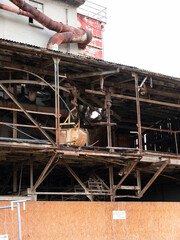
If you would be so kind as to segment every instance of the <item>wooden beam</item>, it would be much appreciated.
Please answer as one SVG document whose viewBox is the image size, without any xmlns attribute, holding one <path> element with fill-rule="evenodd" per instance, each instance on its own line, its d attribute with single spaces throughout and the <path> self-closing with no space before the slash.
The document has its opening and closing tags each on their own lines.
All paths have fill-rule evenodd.
<svg viewBox="0 0 180 240">
<path fill-rule="evenodd" d="M 54 108 L 52 107 L 39 106 L 32 104 L 27 104 L 21 103 L 21 106 L 22 104 L 23 108 L 25 108 L 28 113 L 38 114 L 43 115 L 49 115 L 53 116 L 55 115 L 54 110 Z M 20 109 L 16 108 L 16 106 L 13 102 L 5 101 L 1 100 L 0 103 L 0 109 L 5 110 L 21 112 L 24 112 Z"/>
<path fill-rule="evenodd" d="M 138 199 L 139 197 L 138 196 L 130 195 L 119 195 L 114 197 L 117 199 L 118 198 L 131 198 Z"/>
<path fill-rule="evenodd" d="M 151 95 L 153 95 L 165 97 L 169 98 L 180 99 L 180 95 L 177 91 L 177 89 L 173 89 L 177 92 L 175 92 L 164 90 L 160 90 L 153 88 L 147 87 L 146 85 L 147 89 L 147 93 Z M 105 82 L 105 86 L 110 87 L 112 87 L 116 89 L 123 89 L 130 90 L 134 91 L 135 89 L 134 85 L 132 84 L 125 84 L 120 82 L 117 84 L 110 82 Z"/>
<path fill-rule="evenodd" d="M 17 112 L 13 111 L 13 124 L 17 124 Z M 13 89 L 14 97 L 17 98 L 17 87 L 16 83 L 13 87 Z M 18 136 L 17 132 L 17 128 L 13 128 L 13 138 L 17 138 L 17 134 Z"/>
<path fill-rule="evenodd" d="M 89 193 L 85 192 L 87 193 L 83 192 L 35 192 L 35 194 L 40 195 L 80 195 L 81 197 L 81 195 L 85 196 L 83 195 L 90 196 L 97 195 L 97 196 L 99 195 L 104 196 L 111 195 L 108 193 Z M 31 193 L 32 192 L 28 193 L 31 194 Z"/>
<path fill-rule="evenodd" d="M 16 166 L 14 162 L 13 165 L 13 193 L 16 193 L 17 191 L 17 164 Z"/>
<path fill-rule="evenodd" d="M 116 68 L 118 69 L 107 71 L 91 72 L 80 73 L 74 74 L 67 74 L 67 78 L 70 79 L 82 78 L 91 77 L 98 76 L 102 76 L 106 75 L 119 73 L 119 68 Z"/>
<path fill-rule="evenodd" d="M 30 187 L 32 190 L 33 186 L 33 180 L 34 182 L 33 175 L 33 160 L 31 157 L 29 164 L 30 162 Z"/>
<path fill-rule="evenodd" d="M 139 186 L 133 186 L 121 185 L 119 188 L 119 189 L 124 190 L 140 190 Z"/>
<path fill-rule="evenodd" d="M 154 104 L 170 107 L 176 108 L 180 108 L 180 104 L 177 104 L 165 102 L 153 100 L 143 98 L 139 98 L 139 101 L 142 102 L 153 104 Z M 129 96 L 125 95 L 117 94 L 112 94 L 112 98 L 123 99 L 136 101 L 136 97 Z M 100 91 L 91 90 L 89 89 L 85 89 L 85 92 L 88 93 L 96 95 L 105 96 L 105 93 Z"/>
<path fill-rule="evenodd" d="M 114 200 L 113 192 L 114 184 L 114 177 L 113 170 L 113 166 L 110 166 L 109 169 L 109 183 L 110 187 L 109 190 L 110 188 L 111 197 L 110 198 L 112 203 Z"/>
<path fill-rule="evenodd" d="M 36 73 L 45 75 L 54 76 L 54 72 L 50 70 L 46 70 L 41 68 L 42 67 L 34 67 L 26 65 L 21 64 L 14 62 L 8 62 L 0 61 L 0 67 L 4 67 L 4 68 L 8 67 L 17 68 L 21 70 L 25 70 Z"/>
</svg>

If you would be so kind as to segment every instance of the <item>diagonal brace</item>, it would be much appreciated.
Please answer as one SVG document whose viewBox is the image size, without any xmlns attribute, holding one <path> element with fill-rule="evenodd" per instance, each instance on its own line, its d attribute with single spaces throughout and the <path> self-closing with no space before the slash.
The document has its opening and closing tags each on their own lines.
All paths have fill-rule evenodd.
<svg viewBox="0 0 180 240">
<path fill-rule="evenodd" d="M 24 108 L 14 97 L 3 84 L 0 83 L 0 86 L 2 89 L 12 100 L 24 113 L 30 120 L 42 133 L 52 144 L 53 145 L 55 146 L 55 143 L 54 142 L 49 136 L 40 126 L 34 119 Z"/>
<path fill-rule="evenodd" d="M 48 162 L 45 167 L 38 179 L 34 185 L 32 189 L 32 192 L 36 191 L 36 190 L 38 187 L 42 182 L 45 178 L 44 177 L 48 170 L 50 166 L 51 166 L 55 159 L 57 155 L 57 152 L 53 154 L 53 155 Z"/>
<path fill-rule="evenodd" d="M 140 91 L 140 90 L 148 78 L 148 76 L 146 76 L 138 88 L 138 91 Z"/>
<path fill-rule="evenodd" d="M 132 171 L 138 163 L 139 163 L 140 159 L 138 159 L 134 162 L 133 163 L 128 169 L 126 173 L 119 182 L 116 186 L 113 191 L 114 195 L 116 194 L 117 189 L 121 186 L 124 181 Z"/>
<path fill-rule="evenodd" d="M 158 170 L 149 181 L 143 189 L 139 194 L 138 196 L 140 199 L 143 195 L 152 184 L 161 173 L 165 168 L 168 164 L 169 162 L 169 160 L 168 160 L 164 162 Z"/>
<path fill-rule="evenodd" d="M 85 191 L 85 192 L 87 195 L 86 196 L 91 200 L 89 201 L 93 201 L 93 197 L 92 194 L 90 194 L 88 190 L 84 184 L 79 178 L 76 174 L 65 161 L 61 160 L 62 163 L 68 170 L 76 180 L 81 186 Z"/>
</svg>

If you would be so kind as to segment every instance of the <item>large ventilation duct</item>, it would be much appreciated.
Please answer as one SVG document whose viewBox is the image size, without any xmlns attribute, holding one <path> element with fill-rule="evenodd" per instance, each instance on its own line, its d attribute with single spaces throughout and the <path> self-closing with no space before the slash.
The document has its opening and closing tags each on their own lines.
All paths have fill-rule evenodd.
<svg viewBox="0 0 180 240">
<path fill-rule="evenodd" d="M 92 39 L 92 34 L 90 31 L 78 28 L 72 27 L 61 22 L 58 22 L 53 20 L 46 15 L 35 8 L 29 4 L 22 0 L 9 0 L 13 3 L 18 7 L 21 9 L 15 9 L 11 7 L 1 4 L 0 3 L 0 8 L 9 11 L 25 16 L 33 18 L 45 27 L 53 31 L 57 32 L 49 41 L 47 46 L 49 49 L 58 50 L 59 45 L 62 43 L 79 43 L 79 47 L 83 49 L 87 46 L 87 45 Z"/>
</svg>

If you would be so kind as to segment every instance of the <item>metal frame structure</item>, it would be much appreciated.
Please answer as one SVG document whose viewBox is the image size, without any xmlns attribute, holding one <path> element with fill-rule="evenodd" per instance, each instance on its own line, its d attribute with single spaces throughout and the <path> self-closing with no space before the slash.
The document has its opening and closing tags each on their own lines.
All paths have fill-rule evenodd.
<svg viewBox="0 0 180 240">
<path fill-rule="evenodd" d="M 159 175 L 178 181 L 171 173 L 170 169 L 176 166 L 178 171 L 180 165 L 179 148 L 178 144 L 179 138 L 179 129 L 164 129 L 156 127 L 159 122 L 148 119 L 149 114 L 145 108 L 152 106 L 157 113 L 159 105 L 165 109 L 162 113 L 156 114 L 168 120 L 170 108 L 177 109 L 177 117 L 180 116 L 179 112 L 180 106 L 173 98 L 180 99 L 178 90 L 167 94 L 166 89 L 161 91 L 158 84 L 166 84 L 164 88 L 172 90 L 171 84 L 179 86 L 179 79 L 153 73 L 126 66 L 108 63 L 94 59 L 94 60 L 39 48 L 2 40 L 0 40 L 0 51 L 1 57 L 8 53 L 9 60 L 0 61 L 1 75 L 0 86 L 2 90 L 13 102 L 1 100 L 0 105 L 1 111 L 13 112 L 13 122 L 0 121 L 0 125 L 4 126 L 13 127 L 13 138 L 0 138 L 0 147 L 7 162 L 12 162 L 8 157 L 9 152 L 15 158 L 21 155 L 22 163 L 29 164 L 29 187 L 22 190 L 20 185 L 18 191 L 17 180 L 17 170 L 14 166 L 13 183 L 14 200 L 18 197 L 17 192 L 35 201 L 38 196 L 67 196 L 71 197 L 84 196 L 91 201 L 98 199 L 114 201 L 120 198 L 141 198 Z M 92 111 L 97 111 L 103 120 L 89 123 L 85 120 L 83 126 L 95 129 L 102 127 L 106 129 L 106 146 L 73 146 L 60 144 L 60 132 L 63 127 L 62 119 L 66 117 L 69 112 L 64 106 L 63 91 L 73 98 L 70 103 L 77 103 L 84 106 Z M 38 89 L 48 88 L 52 90 L 54 102 L 50 107 L 27 104 L 18 100 L 17 85 L 22 86 L 22 84 L 33 86 Z M 78 184 L 79 192 L 71 188 L 57 191 L 48 191 L 48 187 L 42 191 L 41 186 L 58 167 L 64 172 L 64 166 Z M 175 152 L 148 151 L 145 147 L 144 135 L 149 135 L 149 131 L 160 132 L 166 134 L 174 134 Z M 118 147 L 115 140 L 116 135 L 115 131 L 116 127 L 122 131 L 126 128 L 130 131 L 139 130 L 134 138 L 138 145 L 133 147 Z M 86 180 L 81 171 L 81 165 L 88 169 L 90 165 L 94 169 L 100 168 L 104 173 L 108 169 L 108 178 L 103 179 L 96 174 Z M 159 98 L 139 97 L 147 81 L 155 84 L 157 88 L 147 88 L 152 95 L 158 92 L 162 98 L 168 96 L 172 99 L 168 102 Z M 38 136 L 42 135 L 40 139 L 18 139 L 18 132 L 22 127 L 34 131 L 39 130 Z M 133 118 L 122 119 L 129 113 L 125 111 L 133 102 L 137 103 L 133 107 Z M 18 117 L 23 115 L 25 119 L 33 124 L 18 123 Z M 146 185 L 141 177 L 146 172 L 151 178 Z M 25 74 L 32 75 L 32 79 L 18 79 Z M 35 174 L 35 167 L 40 166 L 41 172 Z M 136 178 L 136 184 L 131 184 L 134 173 Z M 116 174 L 122 169 L 121 180 Z M 14 87 L 14 93 L 9 87 L 12 83 Z M 121 185 L 130 179 L 130 184 Z M 38 66 L 40 59 L 44 67 Z M 2 79 L 9 73 L 9 79 Z M 98 112 L 99 108 L 104 110 L 104 113 Z M 118 110 L 119 104 L 124 110 Z M 167 168 L 167 174 L 161 173 Z M 31 66 L 27 61 L 34 61 Z M 51 126 L 45 122 L 52 122 Z M 123 194 L 129 190 L 130 194 Z M 145 120 L 145 125 L 140 122 Z M 16 51 L 17 56 L 13 55 Z M 150 121 L 151 125 L 147 125 Z"/>
</svg>

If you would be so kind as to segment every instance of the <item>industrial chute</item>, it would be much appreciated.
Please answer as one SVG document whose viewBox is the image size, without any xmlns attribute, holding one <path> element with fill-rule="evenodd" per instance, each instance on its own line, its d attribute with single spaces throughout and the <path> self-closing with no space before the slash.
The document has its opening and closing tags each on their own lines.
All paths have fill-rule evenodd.
<svg viewBox="0 0 180 240">
<path fill-rule="evenodd" d="M 79 146 L 83 146 L 86 144 L 87 140 L 87 132 L 83 129 L 80 126 L 80 119 L 78 118 L 77 117 L 78 121 L 77 123 L 71 121 L 71 116 L 70 113 L 63 123 L 61 123 L 60 136 L 60 144 L 74 145 Z M 76 107 L 74 107 L 71 111 L 71 113 L 76 110 Z"/>
</svg>

